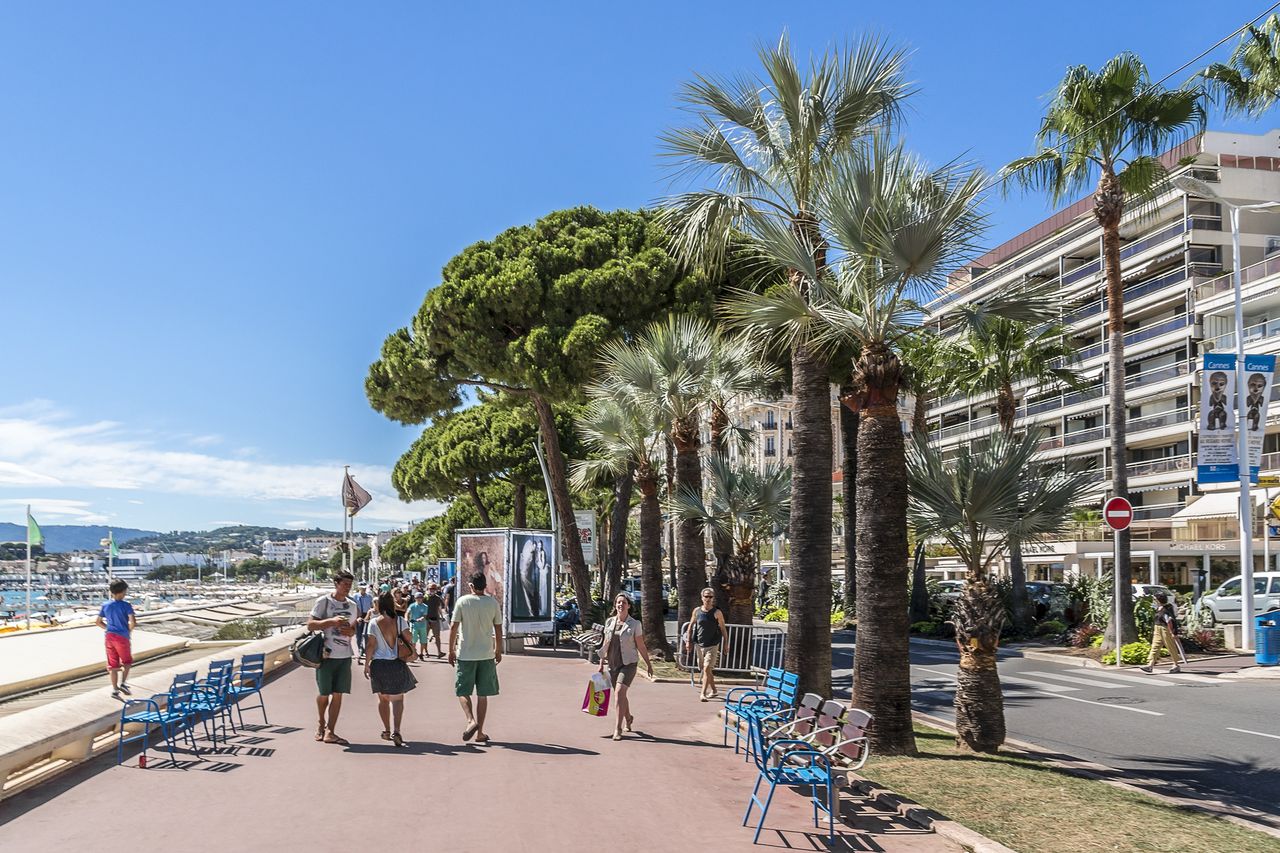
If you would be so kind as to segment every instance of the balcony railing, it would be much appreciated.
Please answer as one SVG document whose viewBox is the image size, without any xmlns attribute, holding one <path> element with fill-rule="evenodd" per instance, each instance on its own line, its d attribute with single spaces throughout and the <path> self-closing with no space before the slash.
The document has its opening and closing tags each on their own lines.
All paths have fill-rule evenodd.
<svg viewBox="0 0 1280 853">
<path fill-rule="evenodd" d="M 1280 334 L 1280 319 L 1276 319 L 1249 326 L 1244 329 L 1244 341 L 1246 346 L 1250 343 L 1272 337 Z M 1205 342 L 1206 347 L 1213 351 L 1230 351 L 1236 349 L 1235 336 L 1234 331 Z"/>
<path fill-rule="evenodd" d="M 1123 341 L 1126 346 L 1156 337 L 1169 332 L 1190 326 L 1190 315 L 1184 314 L 1147 327 L 1138 329 L 1124 335 Z"/>
<path fill-rule="evenodd" d="M 1066 446 L 1071 446 L 1098 440 L 1105 438 L 1108 434 L 1108 430 L 1106 426 L 1102 426 L 1068 433 L 1064 436 L 1064 442 Z"/>
<path fill-rule="evenodd" d="M 1075 283 L 1091 275 L 1098 273 L 1101 268 L 1101 259 L 1099 259 L 1066 273 L 1062 277 L 1062 284 L 1064 287 Z"/>
<path fill-rule="evenodd" d="M 1193 410 L 1188 407 L 1146 416 L 1141 416 L 1129 419 L 1127 426 L 1129 434 L 1168 426 L 1181 423 L 1189 426 L 1193 418 Z"/>
<path fill-rule="evenodd" d="M 1143 372 L 1126 378 L 1125 387 L 1129 389 L 1151 384 L 1175 377 L 1189 375 L 1192 371 L 1190 363 L 1185 361 L 1176 364 Z"/>
<path fill-rule="evenodd" d="M 1183 220 L 1179 220 L 1158 232 L 1121 248 L 1120 255 L 1122 260 L 1130 257 L 1169 240 L 1174 237 L 1183 234 L 1187 230 L 1188 222 Z"/>
<path fill-rule="evenodd" d="M 1280 253 L 1265 260 L 1240 269 L 1242 287 L 1266 277 L 1280 272 Z M 1227 273 L 1197 287 L 1196 294 L 1196 299 L 1206 299 L 1221 293 L 1229 291 L 1233 288 L 1233 273 Z"/>
<path fill-rule="evenodd" d="M 1127 473 L 1132 477 L 1177 471 L 1189 470 L 1193 465 L 1193 458 L 1187 455 L 1148 460 L 1130 463 L 1126 465 Z"/>
</svg>

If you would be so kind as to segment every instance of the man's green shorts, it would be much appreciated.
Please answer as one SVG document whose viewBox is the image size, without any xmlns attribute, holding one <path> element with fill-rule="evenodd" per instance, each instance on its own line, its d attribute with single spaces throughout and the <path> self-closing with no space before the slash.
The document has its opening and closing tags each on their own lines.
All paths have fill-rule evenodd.
<svg viewBox="0 0 1280 853">
<path fill-rule="evenodd" d="M 455 691 L 457 696 L 462 697 L 470 696 L 473 692 L 477 695 L 483 697 L 499 695 L 499 685 L 496 664 L 492 658 L 483 660 L 458 660 L 455 681 Z"/>
<path fill-rule="evenodd" d="M 352 658 L 325 658 L 316 670 L 316 679 L 319 695 L 326 696 L 334 693 L 347 694 L 351 693 L 352 675 Z"/>
<path fill-rule="evenodd" d="M 428 623 L 424 622 L 413 622 L 411 628 L 411 637 L 414 642 L 424 644 L 428 642 Z"/>
</svg>

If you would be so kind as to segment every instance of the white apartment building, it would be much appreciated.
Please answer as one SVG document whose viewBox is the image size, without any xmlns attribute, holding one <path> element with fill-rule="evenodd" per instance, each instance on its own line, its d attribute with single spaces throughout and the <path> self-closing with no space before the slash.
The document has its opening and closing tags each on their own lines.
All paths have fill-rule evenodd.
<svg viewBox="0 0 1280 853">
<path fill-rule="evenodd" d="M 309 559 L 328 560 L 336 550 L 341 540 L 337 537 L 310 536 L 299 537 L 295 540 L 264 540 L 262 546 L 262 556 L 264 560 L 273 560 L 279 562 L 289 568 L 294 568 L 301 563 Z"/>
<path fill-rule="evenodd" d="M 1230 483 L 1198 488 L 1195 472 L 1200 355 L 1209 350 L 1235 351 L 1230 220 L 1218 204 L 1170 188 L 1146 217 L 1130 211 L 1123 222 L 1121 255 L 1126 329 L 1124 355 L 1128 426 L 1126 458 L 1110 459 L 1107 426 L 1107 363 L 1105 287 L 1101 270 L 1101 231 L 1093 216 L 1091 195 L 1020 234 L 952 276 L 950 289 L 927 307 L 933 316 L 958 300 L 971 300 L 1026 281 L 1057 282 L 1064 307 L 1063 319 L 1081 358 L 1075 366 L 1091 383 L 1085 390 L 1019 387 L 1018 425 L 1043 429 L 1042 457 L 1078 461 L 1093 467 L 1096 486 L 1088 505 L 1097 509 L 1108 492 L 1111 465 L 1126 464 L 1135 517 L 1130 544 L 1136 580 L 1189 585 L 1201 569 L 1214 585 L 1239 572 L 1238 516 Z M 1253 135 L 1209 131 L 1166 154 L 1165 161 L 1175 173 L 1187 171 L 1233 202 L 1280 200 L 1280 130 Z M 1243 299 L 1248 353 L 1280 353 L 1280 212 L 1241 214 Z M 1111 566 L 1111 544 L 1100 522 L 1077 525 L 1068 540 L 1029 547 L 1026 560 L 1029 579 L 1057 580 L 1068 574 L 1101 571 Z M 934 402 L 929 411 L 931 439 L 947 451 L 997 430 L 993 398 L 956 395 Z M 1263 473 L 1280 473 L 1280 408 L 1273 393 L 1262 466 Z M 1257 571 L 1280 550 L 1280 541 L 1269 541 L 1256 521 L 1254 552 Z M 931 559 L 931 570 L 955 577 L 960 570 L 952 560 Z M 1194 155 L 1194 165 L 1179 168 L 1178 159 Z"/>
</svg>

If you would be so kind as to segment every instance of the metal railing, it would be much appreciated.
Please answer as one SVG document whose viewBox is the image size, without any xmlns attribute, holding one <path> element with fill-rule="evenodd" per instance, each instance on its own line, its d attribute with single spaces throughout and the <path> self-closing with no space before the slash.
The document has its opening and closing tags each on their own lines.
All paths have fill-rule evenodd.
<svg viewBox="0 0 1280 853">
<path fill-rule="evenodd" d="M 1158 232 L 1121 248 L 1119 257 L 1123 260 L 1169 240 L 1176 236 L 1183 234 L 1187 230 L 1190 223 L 1186 220 L 1179 220 Z"/>
<path fill-rule="evenodd" d="M 1244 328 L 1244 343 L 1247 345 L 1253 342 L 1280 335 L 1280 319 L 1275 319 L 1252 325 Z M 1236 348 L 1234 331 L 1233 331 L 1204 342 L 1205 347 L 1213 351 L 1230 351 Z"/>
<path fill-rule="evenodd" d="M 1138 374 L 1126 377 L 1125 388 L 1134 388 L 1179 376 L 1189 376 L 1192 371 L 1190 363 L 1185 361 L 1176 364 L 1143 372 Z"/>
<path fill-rule="evenodd" d="M 786 636 L 785 631 L 779 626 L 771 626 L 726 624 L 727 635 L 721 640 L 721 649 L 727 644 L 729 652 L 721 656 L 716 672 L 764 672 L 771 668 L 783 666 Z M 690 680 L 693 684 L 700 673 L 700 668 L 696 650 L 687 647 L 684 641 L 688 634 L 689 622 L 681 624 L 674 646 L 678 649 L 677 664 L 690 673 Z"/>
<path fill-rule="evenodd" d="M 1146 460 L 1129 463 L 1126 466 L 1129 476 L 1133 477 L 1175 471 L 1189 470 L 1193 464 L 1193 459 L 1189 456 L 1176 456 L 1150 460 Z"/>
<path fill-rule="evenodd" d="M 1240 269 L 1242 288 L 1263 278 L 1280 272 L 1280 253 L 1265 260 Z M 1206 299 L 1221 293 L 1233 290 L 1233 275 L 1230 271 L 1220 276 L 1202 284 L 1196 288 L 1196 299 Z"/>
</svg>

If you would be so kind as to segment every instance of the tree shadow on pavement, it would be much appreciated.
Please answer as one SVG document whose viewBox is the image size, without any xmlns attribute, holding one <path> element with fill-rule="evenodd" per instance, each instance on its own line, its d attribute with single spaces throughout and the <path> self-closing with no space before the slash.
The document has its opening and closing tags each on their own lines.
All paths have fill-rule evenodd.
<svg viewBox="0 0 1280 853">
<path fill-rule="evenodd" d="M 624 734 L 624 740 L 636 740 L 648 743 L 658 743 L 684 746 L 709 747 L 721 750 L 731 749 L 732 747 L 723 744 L 693 739 L 670 738 L 660 737 L 638 730 L 628 736 Z M 602 739 L 611 739 L 611 734 L 601 735 Z"/>
<path fill-rule="evenodd" d="M 555 744 L 538 744 L 523 742 L 507 742 L 493 739 L 484 747 L 476 747 L 477 750 L 491 749 L 508 749 L 514 751 L 536 754 L 555 755 L 600 755 L 595 751 Z"/>
</svg>

